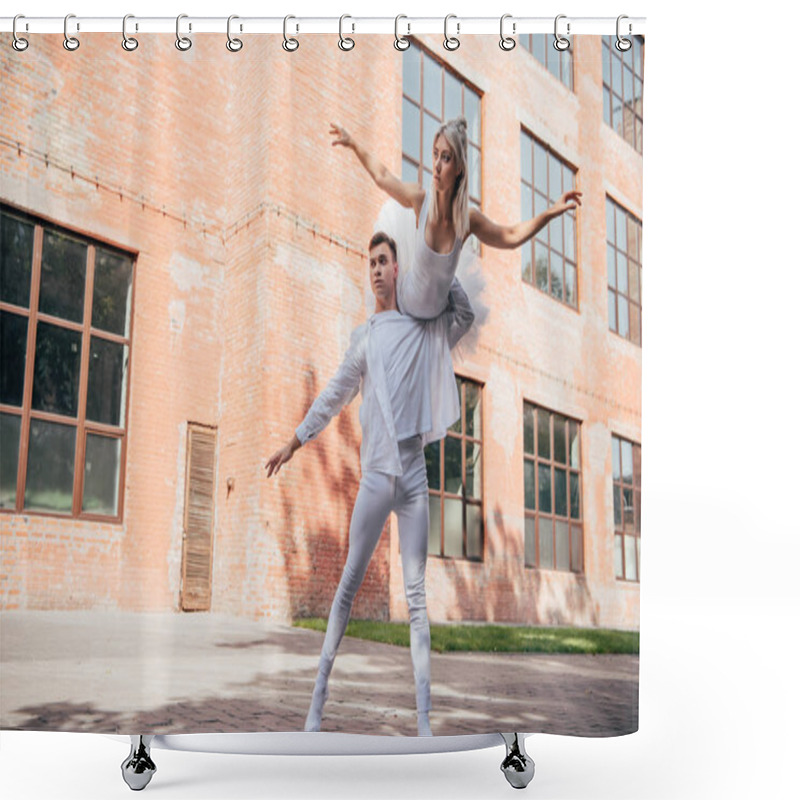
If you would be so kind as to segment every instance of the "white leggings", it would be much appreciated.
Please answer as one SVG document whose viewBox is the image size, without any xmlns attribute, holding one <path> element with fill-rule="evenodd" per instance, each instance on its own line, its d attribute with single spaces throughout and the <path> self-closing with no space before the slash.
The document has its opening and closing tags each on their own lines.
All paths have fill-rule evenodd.
<svg viewBox="0 0 800 800">
<path fill-rule="evenodd" d="M 426 466 L 421 438 L 417 437 L 399 442 L 403 475 L 396 477 L 376 472 L 366 472 L 362 476 L 350 523 L 348 555 L 330 612 L 319 664 L 318 680 L 327 683 L 338 648 L 348 623 L 354 598 L 361 584 L 390 512 L 394 511 L 397 516 L 405 589 L 410 621 L 410 645 L 416 690 L 417 713 L 428 713 L 430 709 L 430 633 L 426 607 L 425 574 L 428 545 L 429 507 Z"/>
</svg>

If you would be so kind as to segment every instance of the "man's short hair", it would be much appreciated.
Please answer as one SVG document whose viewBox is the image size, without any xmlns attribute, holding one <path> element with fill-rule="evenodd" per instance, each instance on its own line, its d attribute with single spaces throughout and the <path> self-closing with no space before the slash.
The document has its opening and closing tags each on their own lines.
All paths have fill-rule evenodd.
<svg viewBox="0 0 800 800">
<path fill-rule="evenodd" d="M 369 248 L 370 252 L 374 248 L 384 243 L 388 245 L 393 255 L 395 263 L 397 260 L 397 251 L 396 242 L 389 235 L 382 231 L 377 231 L 372 237 L 369 244 Z"/>
</svg>

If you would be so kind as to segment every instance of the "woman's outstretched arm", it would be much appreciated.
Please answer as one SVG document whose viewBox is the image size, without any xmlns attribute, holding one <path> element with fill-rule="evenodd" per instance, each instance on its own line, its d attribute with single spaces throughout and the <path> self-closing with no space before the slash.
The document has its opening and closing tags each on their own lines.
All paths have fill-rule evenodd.
<svg viewBox="0 0 800 800">
<path fill-rule="evenodd" d="M 329 132 L 334 138 L 331 146 L 341 146 L 351 149 L 356 155 L 363 166 L 378 186 L 402 206 L 408 208 L 413 208 L 417 216 L 424 199 L 424 191 L 417 183 L 405 183 L 389 171 L 382 162 L 361 147 L 343 127 L 337 124 L 330 123 L 331 127 Z"/>
<path fill-rule="evenodd" d="M 582 193 L 578 191 L 569 191 L 562 196 L 558 202 L 534 218 L 511 225 L 499 225 L 474 208 L 470 208 L 470 233 L 474 234 L 481 242 L 489 246 L 502 249 L 515 249 L 528 241 L 551 221 L 567 211 L 575 209 L 580 206 Z"/>
</svg>

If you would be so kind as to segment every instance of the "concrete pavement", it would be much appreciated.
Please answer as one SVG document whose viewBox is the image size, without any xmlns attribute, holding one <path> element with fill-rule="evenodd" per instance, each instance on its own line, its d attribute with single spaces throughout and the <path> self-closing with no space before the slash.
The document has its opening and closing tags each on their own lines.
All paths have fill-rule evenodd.
<svg viewBox="0 0 800 800">
<path fill-rule="evenodd" d="M 119 733 L 167 733 L 301 731 L 311 694 L 323 637 L 322 633 L 217 614 L 32 611 L 11 611 L 0 617 L 0 724 L 1 728 Z M 510 730 L 594 736 L 633 732 L 638 726 L 638 657 L 467 653 L 432 654 L 432 727 L 435 735 L 458 735 Z M 323 730 L 354 733 L 415 735 L 414 690 L 409 649 L 344 637 L 330 682 L 330 695 L 323 720 Z"/>
</svg>

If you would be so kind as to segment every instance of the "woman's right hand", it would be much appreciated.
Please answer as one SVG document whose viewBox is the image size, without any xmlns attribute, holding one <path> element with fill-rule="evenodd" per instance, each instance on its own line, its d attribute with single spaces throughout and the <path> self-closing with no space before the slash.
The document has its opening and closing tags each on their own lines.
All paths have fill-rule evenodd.
<svg viewBox="0 0 800 800">
<path fill-rule="evenodd" d="M 334 146 L 340 145 L 346 147 L 352 148 L 354 144 L 353 140 L 349 133 L 340 125 L 330 123 L 330 134 L 336 138 L 330 143 Z"/>
</svg>

